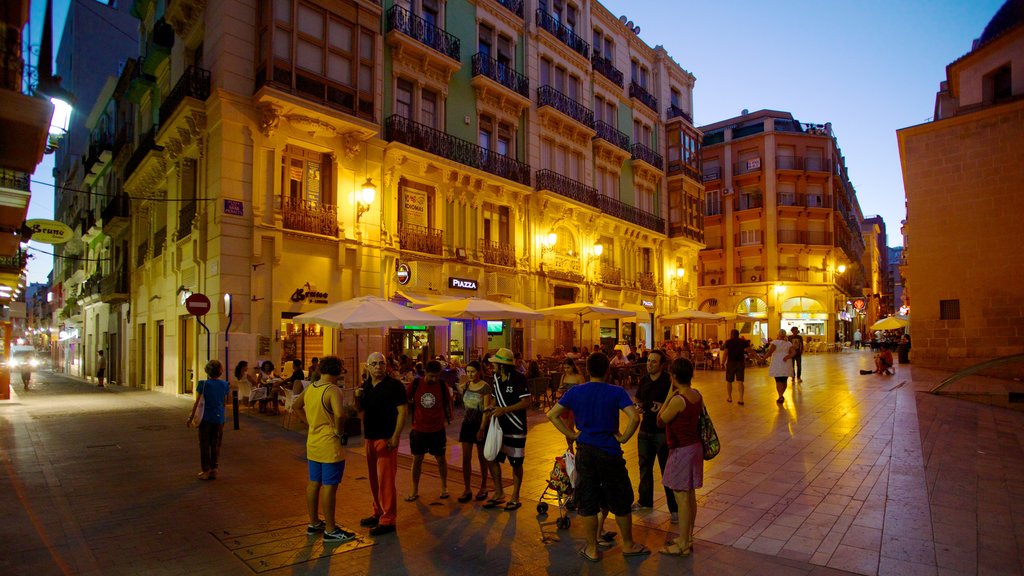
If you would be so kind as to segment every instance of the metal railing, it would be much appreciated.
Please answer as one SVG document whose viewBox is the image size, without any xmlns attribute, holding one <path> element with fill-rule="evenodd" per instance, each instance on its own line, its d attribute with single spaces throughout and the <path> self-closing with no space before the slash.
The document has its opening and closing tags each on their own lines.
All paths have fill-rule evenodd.
<svg viewBox="0 0 1024 576">
<path fill-rule="evenodd" d="M 27 256 L 26 252 L 22 250 L 18 250 L 15 254 L 8 256 L 0 256 L 0 270 L 9 271 L 14 271 L 19 272 L 23 269 L 27 262 Z"/>
<path fill-rule="evenodd" d="M 700 275 L 699 281 L 699 285 L 703 286 L 714 285 L 720 285 L 724 283 L 724 270 L 716 270 L 712 271 L 706 271 Z"/>
<path fill-rule="evenodd" d="M 399 222 L 399 241 L 402 250 L 406 250 L 435 255 L 439 256 L 443 254 L 443 231 L 438 229 Z"/>
<path fill-rule="evenodd" d="M 282 198 L 280 200 L 280 206 L 283 227 L 290 230 L 336 237 L 339 231 L 337 210 L 335 206 L 314 201 L 292 198 Z"/>
<path fill-rule="evenodd" d="M 806 269 L 802 269 L 798 267 L 792 267 L 780 266 L 778 269 L 778 279 L 784 281 L 789 281 L 808 282 L 808 272 Z"/>
<path fill-rule="evenodd" d="M 735 200 L 734 209 L 739 210 L 744 210 L 760 208 L 763 206 L 763 200 L 761 194 L 739 194 Z"/>
<path fill-rule="evenodd" d="M 601 283 L 611 285 L 622 285 L 622 273 L 620 268 L 607 264 L 602 263 L 599 270 L 600 279 Z"/>
<path fill-rule="evenodd" d="M 512 244 L 486 240 L 481 238 L 479 240 L 478 247 L 485 263 L 499 265 L 509 267 L 515 267 L 516 263 L 514 246 Z"/>
<path fill-rule="evenodd" d="M 629 205 L 615 199 L 602 195 L 598 194 L 596 205 L 602 212 L 634 224 L 659 232 L 664 233 L 665 227 L 665 220 L 657 215 L 653 214 L 634 206 Z"/>
<path fill-rule="evenodd" d="M 702 178 L 703 182 L 708 182 L 720 179 L 721 177 L 721 168 L 715 168 L 711 170 L 705 170 Z"/>
<path fill-rule="evenodd" d="M 656 292 L 657 288 L 653 272 L 641 272 L 637 274 L 637 285 L 641 291 L 642 290 L 652 292 Z"/>
<path fill-rule="evenodd" d="M 785 170 L 801 170 L 802 164 L 800 157 L 792 156 L 776 156 L 776 169 Z"/>
<path fill-rule="evenodd" d="M 590 128 L 594 128 L 594 114 L 592 110 L 563 94 L 550 85 L 538 87 L 537 91 L 538 107 L 550 106 L 576 121 Z"/>
<path fill-rule="evenodd" d="M 197 66 L 189 66 L 161 105 L 159 112 L 160 125 L 164 124 L 176 110 L 183 100 L 188 96 L 204 103 L 210 94 L 210 72 Z"/>
<path fill-rule="evenodd" d="M 456 162 L 529 186 L 531 169 L 529 165 L 446 133 L 398 115 L 391 115 L 385 121 L 385 140 L 399 142 Z"/>
<path fill-rule="evenodd" d="M 658 112 L 658 101 L 656 97 L 651 94 L 643 87 L 635 81 L 631 81 L 629 88 L 629 97 L 638 99 L 642 103 L 656 112 Z"/>
<path fill-rule="evenodd" d="M 623 73 L 614 66 L 611 60 L 599 55 L 596 52 L 591 59 L 593 70 L 606 77 L 619 87 L 623 87 L 624 77 Z"/>
<path fill-rule="evenodd" d="M 10 189 L 26 192 L 30 192 L 30 174 L 14 170 L 4 168 L 0 168 L 0 187 Z"/>
<path fill-rule="evenodd" d="M 589 59 L 590 55 L 590 45 L 582 38 L 575 34 L 572 30 L 541 8 L 536 10 L 536 23 L 538 27 L 548 32 L 564 43 L 576 52 Z"/>
<path fill-rule="evenodd" d="M 129 292 L 129 283 L 127 273 L 122 269 L 106 275 L 101 279 L 100 296 L 105 301 L 110 301 L 117 295 L 121 295 L 126 297 Z"/>
<path fill-rule="evenodd" d="M 805 157 L 803 160 L 803 168 L 805 171 L 824 172 L 829 172 L 830 170 L 829 164 L 826 159 L 818 157 Z"/>
<path fill-rule="evenodd" d="M 430 23 L 401 6 L 393 5 L 386 13 L 386 31 L 396 30 L 418 41 L 440 53 L 456 61 L 461 61 L 459 38 Z"/>
<path fill-rule="evenodd" d="M 739 175 L 762 171 L 762 163 L 760 158 L 755 158 L 749 160 L 738 162 L 734 164 L 734 174 Z"/>
<path fill-rule="evenodd" d="M 640 160 L 660 170 L 663 170 L 663 157 L 652 149 L 640 143 L 634 143 L 631 148 L 632 159 L 636 160 Z"/>
<path fill-rule="evenodd" d="M 535 190 L 548 190 L 581 203 L 594 206 L 598 193 L 596 189 L 557 173 L 551 170 L 544 169 L 536 172 L 535 179 Z"/>
<path fill-rule="evenodd" d="M 517 16 L 522 19 L 524 15 L 524 4 L 523 0 L 496 0 L 498 4 L 499 4 Z"/>
<path fill-rule="evenodd" d="M 674 105 L 670 105 L 666 111 L 666 115 L 667 119 L 672 119 L 678 117 L 683 118 L 692 124 L 693 120 L 691 115 L 682 109 Z"/>
<path fill-rule="evenodd" d="M 104 206 L 101 212 L 101 218 L 105 225 L 117 218 L 127 218 L 130 213 L 130 199 L 124 195 L 118 195 L 111 198 L 109 202 Z"/>
<path fill-rule="evenodd" d="M 628 135 L 620 131 L 613 126 L 599 120 L 595 122 L 596 136 L 628 152 L 631 152 L 630 145 L 630 139 Z"/>
<path fill-rule="evenodd" d="M 740 231 L 739 233 L 735 234 L 734 241 L 735 246 L 746 246 L 763 245 L 763 236 L 761 230 L 748 230 L 746 231 Z"/>
<path fill-rule="evenodd" d="M 197 203 L 194 199 L 183 204 L 179 210 L 178 219 L 178 226 L 176 234 L 176 240 L 180 241 L 190 235 L 197 213 Z"/>
<path fill-rule="evenodd" d="M 529 99 L 529 79 L 513 69 L 511 65 L 502 63 L 481 52 L 472 56 L 472 76 L 482 75 Z"/>
</svg>

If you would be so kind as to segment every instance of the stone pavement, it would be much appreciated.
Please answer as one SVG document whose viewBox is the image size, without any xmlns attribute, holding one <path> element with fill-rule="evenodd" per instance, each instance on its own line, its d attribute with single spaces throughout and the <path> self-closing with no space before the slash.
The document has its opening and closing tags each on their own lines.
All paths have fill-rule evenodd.
<svg viewBox="0 0 1024 576">
<path fill-rule="evenodd" d="M 303 430 L 278 418 L 243 412 L 240 431 L 225 430 L 221 475 L 216 481 L 199 482 L 196 432 L 184 428 L 190 399 L 114 386 L 105 390 L 51 373 L 36 374 L 34 390 L 15 389 L 12 400 L 0 404 L 0 574 L 408 574 L 640 574 L 819 575 L 848 573 L 890 575 L 1023 574 L 1024 566 L 1024 413 L 924 394 L 945 374 L 901 365 L 895 377 L 860 376 L 857 369 L 870 365 L 869 352 L 806 356 L 803 383 L 792 387 L 783 406 L 774 403 L 774 386 L 763 368 L 748 371 L 747 404 L 725 403 L 722 371 L 698 372 L 695 386 L 703 392 L 723 444 L 722 455 L 705 465 L 705 487 L 699 491 L 695 553 L 688 559 L 658 556 L 624 559 L 616 545 L 595 565 L 575 555 L 584 540 L 579 523 L 558 531 L 554 501 L 548 517 L 537 517 L 535 506 L 564 441 L 537 410 L 532 410 L 522 508 L 516 512 L 490 511 L 454 501 L 462 489 L 460 447 L 449 444 L 449 499 L 442 501 L 436 467 L 428 456 L 417 503 L 401 501 L 410 490 L 410 458 L 403 456 L 399 473 L 399 531 L 373 540 L 356 524 L 371 511 L 361 441 L 352 442 L 338 505 L 339 522 L 363 535 L 355 542 L 324 548 L 319 538 L 305 538 Z M 634 514 L 636 540 L 656 549 L 673 534 L 662 494 L 653 510 Z M 628 443 L 626 458 L 635 476 L 635 442 Z M 457 439 L 457 421 L 448 436 Z"/>
</svg>

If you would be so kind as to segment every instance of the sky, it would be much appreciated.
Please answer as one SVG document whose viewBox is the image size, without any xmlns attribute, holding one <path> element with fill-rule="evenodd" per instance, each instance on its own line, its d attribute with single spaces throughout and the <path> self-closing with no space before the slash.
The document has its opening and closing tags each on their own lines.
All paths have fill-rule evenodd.
<svg viewBox="0 0 1024 576">
<path fill-rule="evenodd" d="M 640 37 L 651 46 L 663 45 L 676 62 L 696 77 L 693 121 L 699 126 L 737 116 L 744 110 L 772 109 L 790 112 L 802 123 L 831 123 L 865 216 L 881 215 L 886 225 L 889 246 L 901 246 L 900 225 L 906 214 L 896 130 L 930 121 L 935 97 L 947 65 L 969 51 L 974 40 L 1002 4 L 1002 0 L 861 0 L 854 2 L 834 0 L 703 0 L 602 0 L 602 4 L 617 16 L 624 15 L 641 28 Z M 53 218 L 53 187 L 33 183 L 29 217 Z M 29 282 L 45 282 L 53 259 L 30 249 Z M 38 45 L 45 0 L 32 0 L 33 43 Z M 47 154 L 32 180 L 52 182 L 53 156 Z M 61 31 L 69 0 L 54 0 L 55 36 Z M 49 246 L 32 243 L 35 248 L 50 250 Z"/>
</svg>

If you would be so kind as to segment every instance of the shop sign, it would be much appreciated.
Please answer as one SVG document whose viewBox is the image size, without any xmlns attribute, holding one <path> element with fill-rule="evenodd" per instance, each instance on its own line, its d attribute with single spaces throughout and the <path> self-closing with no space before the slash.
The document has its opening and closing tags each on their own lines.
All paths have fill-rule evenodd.
<svg viewBox="0 0 1024 576">
<path fill-rule="evenodd" d="M 458 278 L 454 277 L 449 277 L 449 287 L 452 288 L 468 290 L 477 290 L 478 288 L 476 280 Z"/>
<path fill-rule="evenodd" d="M 864 299 L 860 298 L 853 300 L 852 304 L 855 309 L 859 311 L 864 311 L 866 303 Z"/>
<path fill-rule="evenodd" d="M 58 221 L 45 219 L 31 219 L 24 224 L 32 231 L 31 235 L 31 239 L 40 243 L 56 245 L 65 243 L 71 239 L 74 233 L 70 227 L 63 223 Z"/>
<path fill-rule="evenodd" d="M 329 294 L 325 292 L 321 292 L 312 290 L 310 284 L 306 282 L 303 286 L 296 289 L 291 296 L 291 300 L 294 302 L 304 302 L 314 304 L 327 304 Z"/>
<path fill-rule="evenodd" d="M 653 301 L 645 300 L 641 300 L 641 305 L 645 307 L 651 307 L 655 306 Z"/>
<path fill-rule="evenodd" d="M 408 284 L 411 278 L 411 272 L 410 267 L 406 264 L 403 263 L 398 266 L 396 273 L 396 276 L 399 283 L 404 286 Z"/>
</svg>

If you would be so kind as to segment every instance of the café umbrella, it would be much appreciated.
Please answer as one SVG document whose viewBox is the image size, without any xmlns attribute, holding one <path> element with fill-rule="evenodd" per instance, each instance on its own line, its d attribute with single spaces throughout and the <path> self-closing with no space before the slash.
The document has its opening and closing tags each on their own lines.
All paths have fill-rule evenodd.
<svg viewBox="0 0 1024 576">
<path fill-rule="evenodd" d="M 580 347 L 583 339 L 582 325 L 584 320 L 618 319 L 636 317 L 636 312 L 619 308 L 603 306 L 591 303 L 572 303 L 552 307 L 537 309 L 536 311 L 551 319 L 564 320 L 579 320 L 580 328 Z"/>
<path fill-rule="evenodd" d="M 907 319 L 896 316 L 889 316 L 872 324 L 870 330 L 874 331 L 896 330 L 906 327 L 909 323 Z"/>
<path fill-rule="evenodd" d="M 524 306 L 516 304 L 499 302 L 480 298 L 465 298 L 461 299 L 445 302 L 420 309 L 420 311 L 450 319 L 469 320 L 503 320 L 510 319 L 533 320 L 542 320 L 544 315 Z"/>
</svg>

